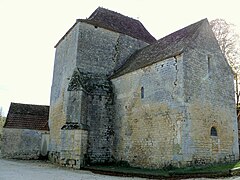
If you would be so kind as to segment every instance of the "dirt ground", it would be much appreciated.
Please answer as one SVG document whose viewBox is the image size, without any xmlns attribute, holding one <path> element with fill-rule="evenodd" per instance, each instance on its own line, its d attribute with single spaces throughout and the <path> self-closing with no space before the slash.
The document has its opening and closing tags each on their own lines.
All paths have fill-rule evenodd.
<svg viewBox="0 0 240 180">
<path fill-rule="evenodd" d="M 110 176 L 95 174 L 89 171 L 78 170 L 74 170 L 69 168 L 65 168 L 59 167 L 55 165 L 41 161 L 33 161 L 11 160 L 6 160 L 0 159 L 0 180 L 143 180 L 143 178 L 118 177 Z M 240 180 L 240 177 L 232 177 L 230 178 L 223 178 L 223 180 L 235 180 L 239 179 Z M 197 180 L 206 180 L 206 178 L 200 178 Z"/>
<path fill-rule="evenodd" d="M 89 171 L 78 170 L 74 170 L 69 168 L 64 168 L 53 165 L 52 164 L 39 161 L 28 161 L 10 160 L 6 160 L 0 159 L 0 180 L 125 180 L 130 179 L 135 180 L 139 180 L 142 178 L 132 178 L 116 177 L 96 174 L 92 173 Z"/>
</svg>

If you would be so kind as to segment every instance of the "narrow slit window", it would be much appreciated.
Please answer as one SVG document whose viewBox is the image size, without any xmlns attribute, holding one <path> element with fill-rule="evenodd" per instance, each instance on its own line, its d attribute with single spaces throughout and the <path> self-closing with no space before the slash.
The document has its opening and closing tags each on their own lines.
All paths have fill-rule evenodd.
<svg viewBox="0 0 240 180">
<path fill-rule="evenodd" d="M 208 64 L 208 73 L 210 76 L 211 70 L 211 58 L 208 54 L 207 58 Z"/>
<path fill-rule="evenodd" d="M 141 99 L 145 98 L 144 97 L 144 87 L 141 87 Z"/>
<path fill-rule="evenodd" d="M 212 127 L 211 130 L 211 136 L 215 136 L 216 138 L 217 134 L 217 129 L 214 127 Z"/>
</svg>

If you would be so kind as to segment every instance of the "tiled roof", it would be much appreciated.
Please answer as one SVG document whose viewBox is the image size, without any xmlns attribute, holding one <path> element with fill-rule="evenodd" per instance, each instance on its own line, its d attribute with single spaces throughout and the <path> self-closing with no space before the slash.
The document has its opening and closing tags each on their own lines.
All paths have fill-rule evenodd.
<svg viewBox="0 0 240 180">
<path fill-rule="evenodd" d="M 98 7 L 87 20 L 81 20 L 100 27 L 101 27 L 128 35 L 137 39 L 139 39 L 146 42 L 150 44 L 151 44 L 157 41 L 156 40 L 146 29 L 141 22 L 135 19 L 128 17 L 116 12 L 104 8 Z"/>
<path fill-rule="evenodd" d="M 190 25 L 171 34 L 159 40 L 155 43 L 148 46 L 140 50 L 135 53 L 127 60 L 125 64 L 116 71 L 116 73 L 111 76 L 111 78 L 115 78 L 127 73 L 134 71 L 152 64 L 177 55 L 181 54 L 188 45 L 192 42 L 194 42 L 194 40 L 197 36 L 199 32 L 199 28 L 204 24 L 207 23 L 208 25 L 208 19 L 204 19 L 200 21 Z"/>
<path fill-rule="evenodd" d="M 49 106 L 36 105 L 26 104 L 15 103 L 11 103 L 4 128 L 24 129 L 43 130 L 49 130 L 48 124 L 49 110 Z"/>
<path fill-rule="evenodd" d="M 157 41 L 156 40 L 146 29 L 141 22 L 135 19 L 128 17 L 116 12 L 103 8 L 99 7 L 91 14 L 89 18 L 85 19 L 78 19 L 76 22 L 68 31 L 59 41 L 55 46 L 56 48 L 59 44 L 71 30 L 75 27 L 78 22 L 82 22 L 94 25 L 95 26 L 99 27 L 113 31 L 131 36 L 132 37 L 141 40 L 150 44 L 151 44 Z"/>
</svg>

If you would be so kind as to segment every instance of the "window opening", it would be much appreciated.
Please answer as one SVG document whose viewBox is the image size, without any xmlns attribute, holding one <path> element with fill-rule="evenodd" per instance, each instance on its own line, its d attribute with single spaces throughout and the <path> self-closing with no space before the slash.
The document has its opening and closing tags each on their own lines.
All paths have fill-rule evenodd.
<svg viewBox="0 0 240 180">
<path fill-rule="evenodd" d="M 208 64 L 208 73 L 210 77 L 211 69 L 211 58 L 208 54 L 207 58 Z"/>
<path fill-rule="evenodd" d="M 214 127 L 212 127 L 211 130 L 211 136 L 217 136 L 217 129 Z"/>
<path fill-rule="evenodd" d="M 141 87 L 141 99 L 145 98 L 144 97 L 144 87 Z"/>
</svg>

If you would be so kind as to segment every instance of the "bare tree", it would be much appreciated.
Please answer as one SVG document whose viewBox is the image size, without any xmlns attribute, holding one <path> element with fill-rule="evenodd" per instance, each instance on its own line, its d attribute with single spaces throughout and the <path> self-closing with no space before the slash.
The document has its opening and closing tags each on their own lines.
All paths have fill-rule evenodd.
<svg viewBox="0 0 240 180">
<path fill-rule="evenodd" d="M 0 120 L 2 120 L 3 115 L 3 111 L 1 106 L 0 108 Z"/>
<path fill-rule="evenodd" d="M 210 22 L 210 24 L 218 42 L 221 50 L 228 62 L 231 67 L 234 74 L 235 83 L 236 103 L 238 108 L 240 95 L 239 88 L 239 84 L 238 79 L 240 76 L 240 43 L 239 45 L 240 41 L 239 35 L 235 30 L 235 26 L 232 24 L 228 23 L 223 19 L 215 19 Z"/>
</svg>

